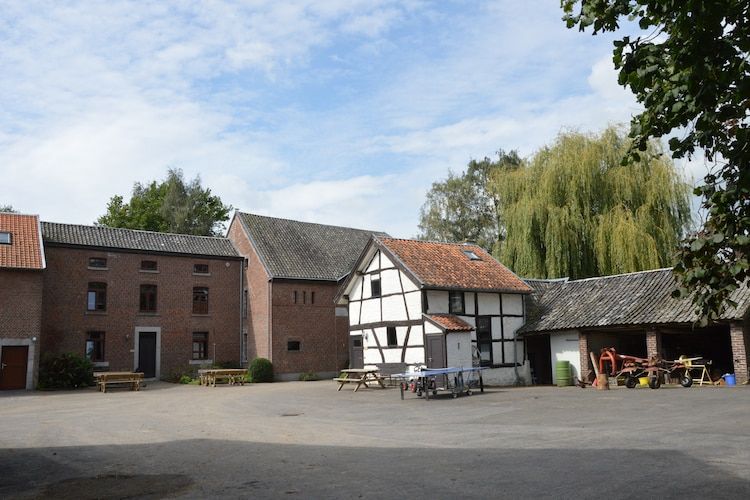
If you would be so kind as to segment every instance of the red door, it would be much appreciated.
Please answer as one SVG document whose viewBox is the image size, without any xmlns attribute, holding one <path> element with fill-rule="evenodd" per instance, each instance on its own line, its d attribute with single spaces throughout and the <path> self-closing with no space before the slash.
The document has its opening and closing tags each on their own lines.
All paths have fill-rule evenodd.
<svg viewBox="0 0 750 500">
<path fill-rule="evenodd" d="M 2 346 L 0 349 L 1 353 L 0 360 L 0 390 L 22 389 L 26 388 L 27 363 L 28 357 L 28 346 Z"/>
</svg>

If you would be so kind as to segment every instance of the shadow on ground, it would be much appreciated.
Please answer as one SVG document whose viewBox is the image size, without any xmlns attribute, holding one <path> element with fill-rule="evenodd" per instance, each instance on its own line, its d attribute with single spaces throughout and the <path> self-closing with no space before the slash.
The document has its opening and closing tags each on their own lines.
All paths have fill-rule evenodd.
<svg viewBox="0 0 750 500">
<path fill-rule="evenodd" d="M 193 498 L 274 498 L 295 496 L 303 498 L 613 498 L 747 498 L 750 491 L 750 483 L 682 453 L 668 450 L 634 450 L 512 449 L 375 448 L 310 446 L 211 440 L 188 440 L 127 446 L 94 446 L 0 450 L 0 498 L 160 498 L 182 496 Z M 440 432 L 460 431 L 448 429 L 435 429 Z"/>
</svg>

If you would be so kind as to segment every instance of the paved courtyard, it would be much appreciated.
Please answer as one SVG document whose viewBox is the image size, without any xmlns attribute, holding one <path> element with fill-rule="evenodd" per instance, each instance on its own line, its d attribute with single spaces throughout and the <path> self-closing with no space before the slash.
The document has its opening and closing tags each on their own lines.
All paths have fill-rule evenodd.
<svg viewBox="0 0 750 500">
<path fill-rule="evenodd" d="M 336 390 L 331 380 L 209 388 L 156 383 L 139 392 L 120 391 L 104 394 L 92 391 L 2 394 L 0 402 L 0 498 L 410 498 L 750 498 L 750 388 L 672 388 L 599 391 L 575 388 L 489 388 L 486 393 L 455 399 L 417 400 L 412 394 L 401 402 L 398 389 Z"/>
</svg>

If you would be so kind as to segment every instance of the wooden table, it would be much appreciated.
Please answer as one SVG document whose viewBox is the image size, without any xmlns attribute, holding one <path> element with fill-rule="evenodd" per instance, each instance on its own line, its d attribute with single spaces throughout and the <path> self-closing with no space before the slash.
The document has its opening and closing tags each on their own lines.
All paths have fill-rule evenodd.
<svg viewBox="0 0 750 500">
<path fill-rule="evenodd" d="M 384 382 L 377 369 L 344 369 L 340 371 L 340 376 L 333 379 L 334 381 L 339 383 L 337 391 L 340 391 L 345 384 L 350 383 L 355 383 L 357 384 L 353 392 L 357 392 L 361 386 L 368 387 L 368 382 L 377 382 L 382 388 L 386 388 Z"/>
<path fill-rule="evenodd" d="M 205 386 L 210 386 L 215 387 L 217 380 L 227 380 L 229 385 L 233 385 L 237 384 L 244 385 L 247 373 L 247 369 L 203 369 L 198 370 L 200 385 Z"/>
<path fill-rule="evenodd" d="M 107 386 L 118 385 L 126 385 L 130 387 L 130 390 L 139 391 L 141 383 L 144 377 L 144 373 L 140 372 L 95 372 L 94 375 L 98 390 L 102 392 L 106 392 Z"/>
</svg>

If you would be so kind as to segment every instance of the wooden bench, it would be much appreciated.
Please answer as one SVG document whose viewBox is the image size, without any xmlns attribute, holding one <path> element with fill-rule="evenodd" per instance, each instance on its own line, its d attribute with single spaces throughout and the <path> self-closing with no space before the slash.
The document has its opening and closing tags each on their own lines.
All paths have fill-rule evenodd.
<svg viewBox="0 0 750 500">
<path fill-rule="evenodd" d="M 245 369 L 202 369 L 198 371 L 200 385 L 205 386 L 210 386 L 215 387 L 217 382 L 223 380 L 227 381 L 228 385 L 244 385 L 247 372 Z"/>
<path fill-rule="evenodd" d="M 103 393 L 107 391 L 107 386 L 126 386 L 130 388 L 130 390 L 139 391 L 145 374 L 141 372 L 96 372 L 94 375 L 97 385 L 98 390 Z"/>
<path fill-rule="evenodd" d="M 340 391 L 345 384 L 350 383 L 356 383 L 357 385 L 353 392 L 357 392 L 361 386 L 368 387 L 368 382 L 377 382 L 382 388 L 386 388 L 383 380 L 378 371 L 373 369 L 345 369 L 341 371 L 340 376 L 332 379 L 339 384 L 337 391 Z"/>
</svg>

